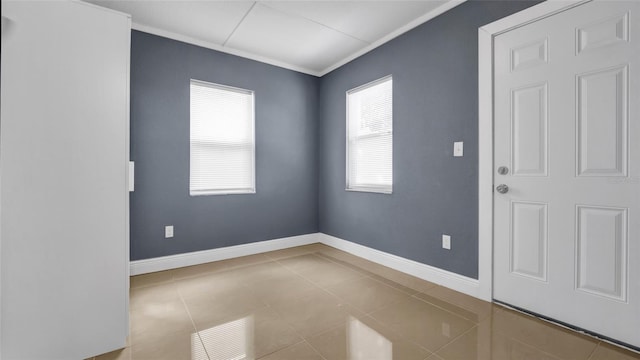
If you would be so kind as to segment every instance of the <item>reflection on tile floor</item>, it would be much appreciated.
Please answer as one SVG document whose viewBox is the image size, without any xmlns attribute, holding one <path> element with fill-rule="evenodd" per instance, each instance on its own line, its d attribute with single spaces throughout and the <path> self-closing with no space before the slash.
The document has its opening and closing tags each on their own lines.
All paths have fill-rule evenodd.
<svg viewBox="0 0 640 360">
<path fill-rule="evenodd" d="M 640 355 L 597 340 L 447 289 L 320 244 L 305 246 L 167 271 L 132 277 L 130 297 L 131 334 L 127 348 L 99 356 L 95 360 L 115 359 L 122 360 L 233 360 L 251 359 L 274 360 L 441 360 L 458 359 L 463 360 L 538 359 L 623 360 L 640 359 Z"/>
</svg>

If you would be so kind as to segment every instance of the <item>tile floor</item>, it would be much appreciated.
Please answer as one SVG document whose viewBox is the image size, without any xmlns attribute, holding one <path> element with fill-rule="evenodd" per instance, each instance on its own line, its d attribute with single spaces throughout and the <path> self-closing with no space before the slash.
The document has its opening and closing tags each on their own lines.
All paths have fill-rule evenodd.
<svg viewBox="0 0 640 360">
<path fill-rule="evenodd" d="M 99 356 L 93 360 L 115 359 L 122 360 L 207 360 L 253 359 L 272 360 L 327 360 L 350 359 L 368 360 L 531 359 L 621 360 L 640 359 L 640 355 L 607 344 L 594 339 L 424 281 L 320 244 L 315 244 L 140 276 L 131 277 L 130 310 L 131 332 L 127 348 Z"/>
</svg>

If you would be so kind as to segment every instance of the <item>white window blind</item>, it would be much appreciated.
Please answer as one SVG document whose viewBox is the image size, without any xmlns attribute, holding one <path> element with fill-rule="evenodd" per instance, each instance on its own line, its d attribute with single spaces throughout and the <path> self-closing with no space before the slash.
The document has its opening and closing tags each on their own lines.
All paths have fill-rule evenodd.
<svg viewBox="0 0 640 360">
<path fill-rule="evenodd" d="M 393 142 L 392 99 L 392 77 L 388 76 L 351 90 L 347 92 L 347 190 L 365 191 L 387 193 L 392 193 L 392 146 Z"/>
<path fill-rule="evenodd" d="M 249 193 L 255 193 L 255 157 L 254 134 L 254 95 L 252 91 L 203 82 L 191 79 L 190 90 L 190 195 Z"/>
</svg>

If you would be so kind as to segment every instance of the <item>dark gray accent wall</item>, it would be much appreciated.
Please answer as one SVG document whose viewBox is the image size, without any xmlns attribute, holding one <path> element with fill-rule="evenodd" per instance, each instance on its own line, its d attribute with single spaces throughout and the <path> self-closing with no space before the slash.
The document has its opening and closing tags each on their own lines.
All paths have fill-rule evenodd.
<svg viewBox="0 0 640 360">
<path fill-rule="evenodd" d="M 318 171 L 317 120 L 318 78 L 203 48 L 132 30 L 131 75 L 131 158 L 136 164 L 135 192 L 131 194 L 130 218 L 131 226 L 131 259 L 136 260 L 318 232 Z M 256 175 L 257 194 L 203 196 L 191 197 L 189 193 L 189 88 L 191 78 L 255 91 Z M 164 239 L 164 225 L 175 225 L 175 236 L 171 239 Z"/>
<path fill-rule="evenodd" d="M 540 1 L 477 1 L 471 0 L 422 25 L 319 79 L 284 69 L 137 31 L 132 31 L 131 76 L 131 159 L 136 162 L 136 190 L 131 195 L 131 259 L 136 260 L 242 244 L 321 231 L 360 244 L 477 279 L 478 268 L 477 209 L 478 64 L 477 33 L 479 27 L 533 5 Z M 256 166 L 257 194 L 189 197 L 189 82 L 192 78 L 256 91 Z M 394 77 L 394 192 L 390 195 L 345 191 L 345 91 L 389 74 Z M 453 141 L 465 141 L 465 157 L 453 158 Z M 441 234 L 452 235 L 452 250 L 441 249 Z M 175 225 L 175 238 L 164 239 L 164 225 Z"/>
<path fill-rule="evenodd" d="M 478 276 L 478 51 L 478 28 L 484 25 L 536 4 L 530 1 L 468 1 L 321 78 L 319 108 L 319 175 L 319 227 L 321 232 L 473 278 Z M 345 91 L 389 74 L 393 75 L 394 138 L 393 153 L 393 194 L 389 195 L 345 191 Z M 464 141 L 464 157 L 453 158 L 453 141 Z M 452 238 L 452 250 L 441 249 L 441 234 L 449 234 Z"/>
</svg>

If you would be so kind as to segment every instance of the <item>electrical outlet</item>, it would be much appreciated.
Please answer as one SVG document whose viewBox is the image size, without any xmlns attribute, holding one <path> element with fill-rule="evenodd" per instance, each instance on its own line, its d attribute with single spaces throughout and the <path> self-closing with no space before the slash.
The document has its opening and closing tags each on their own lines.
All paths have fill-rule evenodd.
<svg viewBox="0 0 640 360">
<path fill-rule="evenodd" d="M 174 235 L 174 226 L 172 225 L 168 226 L 165 226 L 165 238 L 172 238 Z"/>
<path fill-rule="evenodd" d="M 454 142 L 454 151 L 453 153 L 454 157 L 462 157 L 463 155 L 463 142 Z"/>
<path fill-rule="evenodd" d="M 450 250 L 451 248 L 451 236 L 443 234 L 442 237 L 442 248 Z"/>
</svg>

